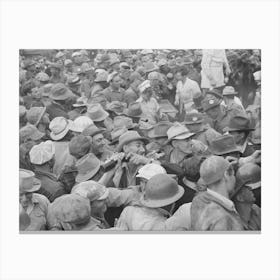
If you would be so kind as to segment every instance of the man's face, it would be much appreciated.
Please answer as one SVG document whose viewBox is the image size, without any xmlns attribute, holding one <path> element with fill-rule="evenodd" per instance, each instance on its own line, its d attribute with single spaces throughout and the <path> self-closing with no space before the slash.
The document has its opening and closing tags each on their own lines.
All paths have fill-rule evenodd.
<svg viewBox="0 0 280 280">
<path fill-rule="evenodd" d="M 186 154 L 191 154 L 192 152 L 192 148 L 191 150 L 192 145 L 190 139 L 189 137 L 189 139 L 175 140 L 172 141 L 172 146 L 175 148 L 177 148 L 182 152 Z"/>
<path fill-rule="evenodd" d="M 21 194 L 20 192 L 19 201 L 21 204 L 23 208 L 29 207 L 28 206 L 31 202 L 33 194 L 31 191 L 31 193 L 27 192 L 22 192 Z"/>
<path fill-rule="evenodd" d="M 104 152 L 105 144 L 105 139 L 103 135 L 101 134 L 97 134 L 92 137 L 92 145 L 94 152 L 94 153 L 99 154 L 103 153 Z"/>
<path fill-rule="evenodd" d="M 220 106 L 217 106 L 208 110 L 207 111 L 206 113 L 211 119 L 216 120 L 219 115 L 220 111 Z"/>
<path fill-rule="evenodd" d="M 177 72 L 175 76 L 176 80 L 178 81 L 182 81 L 183 80 L 183 76 L 182 76 L 181 72 Z"/>
<path fill-rule="evenodd" d="M 112 88 L 118 90 L 120 87 L 121 83 L 121 79 L 118 75 L 116 76 L 112 79 L 111 84 Z"/>
<path fill-rule="evenodd" d="M 124 149 L 123 147 L 125 153 L 127 154 L 131 152 L 131 153 L 140 154 L 138 155 L 143 155 L 145 154 L 145 150 L 144 143 L 142 141 L 138 140 L 130 142 L 126 145 L 124 145 Z"/>
</svg>

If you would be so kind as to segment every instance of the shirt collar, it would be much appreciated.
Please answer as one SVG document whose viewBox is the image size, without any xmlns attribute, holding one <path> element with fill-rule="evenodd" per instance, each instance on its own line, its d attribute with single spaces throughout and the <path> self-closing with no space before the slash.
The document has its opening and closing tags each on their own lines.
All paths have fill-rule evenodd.
<svg viewBox="0 0 280 280">
<path fill-rule="evenodd" d="M 207 189 L 206 191 L 211 195 L 222 202 L 225 207 L 230 210 L 236 212 L 236 210 L 234 204 L 231 200 L 216 192 L 208 188 Z"/>
</svg>

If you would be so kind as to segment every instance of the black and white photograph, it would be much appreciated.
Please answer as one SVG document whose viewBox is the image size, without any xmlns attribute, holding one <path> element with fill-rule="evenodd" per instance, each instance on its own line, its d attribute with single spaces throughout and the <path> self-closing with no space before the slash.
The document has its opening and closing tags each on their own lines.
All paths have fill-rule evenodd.
<svg viewBox="0 0 280 280">
<path fill-rule="evenodd" d="M 19 228 L 21 232 L 59 231 L 108 232 L 158 231 L 162 232 L 233 231 L 261 231 L 261 49 L 19 49 Z"/>
</svg>

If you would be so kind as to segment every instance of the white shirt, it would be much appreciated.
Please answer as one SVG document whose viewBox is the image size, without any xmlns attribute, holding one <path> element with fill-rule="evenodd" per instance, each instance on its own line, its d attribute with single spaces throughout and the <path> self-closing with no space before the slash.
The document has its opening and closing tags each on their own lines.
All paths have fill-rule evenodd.
<svg viewBox="0 0 280 280">
<path fill-rule="evenodd" d="M 182 81 L 178 81 L 176 88 L 176 95 L 180 100 L 183 104 L 188 103 L 193 101 L 193 95 L 196 93 L 201 92 L 198 83 L 188 78 L 187 77 L 184 85 Z"/>
</svg>

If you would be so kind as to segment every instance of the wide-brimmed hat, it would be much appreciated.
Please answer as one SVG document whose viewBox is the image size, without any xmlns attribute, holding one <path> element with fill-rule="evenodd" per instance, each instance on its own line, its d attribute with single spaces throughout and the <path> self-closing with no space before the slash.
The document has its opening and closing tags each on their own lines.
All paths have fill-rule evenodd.
<svg viewBox="0 0 280 280">
<path fill-rule="evenodd" d="M 110 64 L 109 65 L 111 66 L 117 63 L 120 63 L 120 61 L 118 57 L 114 56 L 112 56 L 110 60 Z"/>
<path fill-rule="evenodd" d="M 204 111 L 204 112 L 208 112 L 207 111 L 220 105 L 221 102 L 222 101 L 215 98 L 208 99 L 206 98 L 202 100 L 201 104 Z"/>
<path fill-rule="evenodd" d="M 73 122 L 70 128 L 70 130 L 76 132 L 80 132 L 80 133 L 87 127 L 93 124 L 93 120 L 86 116 L 78 116 Z"/>
<path fill-rule="evenodd" d="M 63 83 L 58 83 L 53 85 L 50 92 L 49 97 L 54 100 L 65 100 L 69 98 L 74 96 L 74 95 L 71 90 L 66 87 Z"/>
<path fill-rule="evenodd" d="M 41 143 L 32 147 L 29 153 L 30 161 L 32 164 L 41 165 L 51 160 L 54 156 L 55 152 L 55 148 L 53 142 L 49 140 L 46 141 Z"/>
<path fill-rule="evenodd" d="M 222 179 L 226 170 L 228 169 L 230 165 L 229 161 L 228 161 L 221 156 L 212 155 L 205 160 L 204 160 L 200 167 L 200 174 L 201 182 L 206 185 L 208 185 L 216 182 Z"/>
<path fill-rule="evenodd" d="M 147 136 L 150 138 L 167 137 L 168 137 L 167 134 L 168 129 L 172 126 L 172 123 L 167 121 L 163 121 L 156 124 L 148 131 Z"/>
<path fill-rule="evenodd" d="M 59 140 L 63 138 L 67 133 L 70 129 L 73 122 L 70 120 L 65 119 L 67 118 L 61 117 L 56 117 L 51 121 L 49 125 L 49 129 L 51 130 L 50 137 L 54 140 Z"/>
<path fill-rule="evenodd" d="M 214 139 L 210 144 L 209 148 L 212 154 L 220 156 L 220 155 L 224 155 L 230 153 L 236 152 L 240 152 L 240 150 L 237 146 L 235 142 L 234 137 L 231 135 L 221 135 Z"/>
<path fill-rule="evenodd" d="M 174 123 L 167 131 L 168 141 L 176 140 L 180 140 L 187 139 L 194 135 L 196 133 L 191 133 L 188 128 L 183 125 L 179 123 Z"/>
<path fill-rule="evenodd" d="M 94 122 L 104 121 L 109 115 L 109 113 L 105 111 L 101 105 L 96 103 L 95 103 L 88 106 L 86 115 L 91 118 Z"/>
<path fill-rule="evenodd" d="M 131 103 L 130 103 L 127 109 L 125 109 L 123 113 L 128 116 L 131 117 L 142 117 L 143 115 L 143 113 L 141 108 L 141 104 L 138 102 L 133 102 Z"/>
<path fill-rule="evenodd" d="M 69 87 L 73 87 L 76 86 L 81 85 L 81 81 L 79 76 L 77 75 L 72 75 L 70 76 L 69 76 L 67 80 L 67 84 Z"/>
<path fill-rule="evenodd" d="M 223 90 L 222 95 L 225 96 L 236 95 L 238 94 L 234 89 L 232 86 L 226 86 Z"/>
<path fill-rule="evenodd" d="M 226 132 L 243 131 L 253 131 L 254 129 L 254 128 L 250 126 L 250 121 L 247 117 L 243 116 L 235 116 L 230 119 L 228 127 L 225 127 L 224 130 Z"/>
<path fill-rule="evenodd" d="M 128 130 L 131 129 L 135 128 L 137 125 L 138 124 L 133 123 L 132 119 L 126 116 L 116 116 L 113 121 L 113 124 L 115 128 L 126 127 Z"/>
<path fill-rule="evenodd" d="M 99 159 L 92 153 L 88 153 L 77 161 L 76 163 L 76 167 L 78 171 L 78 174 L 76 178 L 76 182 L 78 182 L 78 183 L 86 181 L 90 179 L 99 171 L 101 164 Z"/>
<path fill-rule="evenodd" d="M 122 127 L 115 127 L 111 132 L 111 144 L 114 144 L 118 142 L 120 136 L 127 132 L 128 131 L 126 127 L 124 126 Z"/>
<path fill-rule="evenodd" d="M 154 53 L 152 49 L 143 49 L 140 53 L 141 55 L 145 55 L 152 54 Z"/>
<path fill-rule="evenodd" d="M 102 133 L 107 129 L 98 127 L 94 124 L 91 124 L 82 131 L 82 134 L 86 136 L 90 136 L 92 137 L 100 133 Z"/>
<path fill-rule="evenodd" d="M 202 123 L 204 120 L 203 115 L 200 113 L 188 113 L 185 115 L 185 119 L 183 123 L 187 125 L 198 124 Z"/>
<path fill-rule="evenodd" d="M 36 126 L 35 126 L 31 124 L 27 124 L 27 125 L 21 128 L 19 132 L 20 141 L 21 143 L 25 141 L 30 139 L 36 141 L 41 139 L 45 134 L 39 131 Z"/>
<path fill-rule="evenodd" d="M 19 188 L 20 192 L 24 193 L 25 192 L 34 192 L 40 189 L 41 185 L 41 181 L 36 178 L 35 179 L 35 175 L 32 171 L 24 169 L 19 169 Z"/>
<path fill-rule="evenodd" d="M 91 181 L 82 182 L 76 185 L 72 188 L 71 193 L 77 194 L 81 196 L 89 199 L 90 201 L 103 200 L 107 198 L 109 194 L 109 189 L 107 188 L 103 185 L 93 180 L 89 180 Z"/>
<path fill-rule="evenodd" d="M 90 136 L 86 136 L 81 134 L 72 138 L 70 142 L 69 143 L 69 153 L 73 156 L 77 158 L 80 158 L 86 154 L 90 151 L 92 142 L 92 138 Z"/>
<path fill-rule="evenodd" d="M 112 102 L 107 104 L 106 107 L 107 110 L 113 112 L 118 115 L 121 115 L 126 107 L 126 103 L 123 103 L 119 101 L 112 101 Z"/>
<path fill-rule="evenodd" d="M 145 73 L 149 73 L 154 71 L 158 71 L 159 69 L 157 65 L 152 62 L 148 62 L 144 64 L 144 71 Z"/>
<path fill-rule="evenodd" d="M 158 174 L 167 174 L 166 170 L 160 165 L 155 163 L 151 163 L 143 166 L 138 170 L 138 175 L 137 173 L 136 177 L 143 178 L 147 180 L 151 179 L 154 176 Z"/>
<path fill-rule="evenodd" d="M 119 144 L 117 148 L 117 151 L 121 152 L 124 145 L 125 145 L 133 141 L 139 140 L 144 142 L 146 144 L 150 141 L 147 138 L 140 136 L 138 132 L 136 131 L 127 131 L 127 132 L 120 136 L 119 139 Z"/>
<path fill-rule="evenodd" d="M 142 205 L 151 208 L 158 208 L 172 204 L 178 200 L 183 196 L 184 192 L 184 188 L 177 183 L 176 180 L 172 179 L 168 174 L 158 174 L 149 179 L 147 184 L 145 188 L 144 194 L 141 198 L 140 201 Z"/>
<path fill-rule="evenodd" d="M 72 105 L 72 106 L 76 108 L 79 107 L 84 107 L 88 106 L 87 99 L 86 97 L 82 96 L 83 97 L 79 97 L 76 101 L 76 103 Z"/>
<path fill-rule="evenodd" d="M 223 98 L 223 94 L 222 94 L 221 90 L 215 88 L 211 89 L 208 89 L 205 94 L 206 94 L 206 100 L 207 98 L 208 100 L 212 98 L 210 97 L 211 98 L 207 97 L 208 94 L 208 96 L 212 96 L 211 95 L 219 99 L 222 99 Z"/>
<path fill-rule="evenodd" d="M 31 107 L 27 112 L 26 116 L 27 120 L 30 124 L 32 124 L 36 126 L 38 125 L 46 110 L 46 107 Z"/>
</svg>

